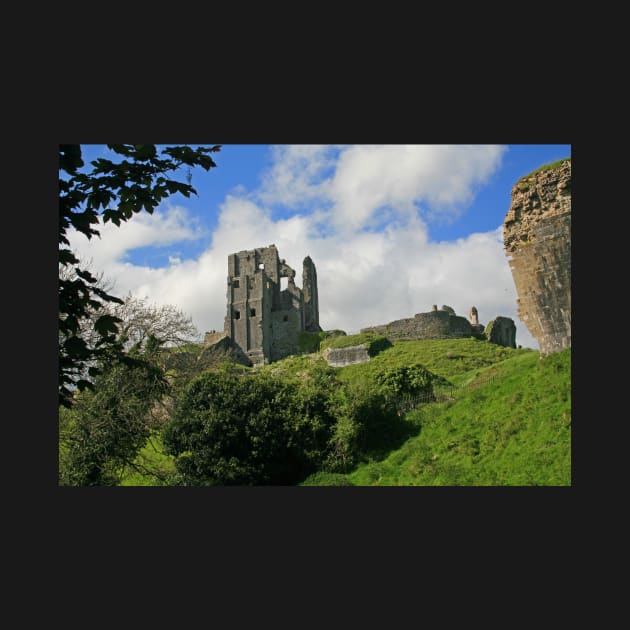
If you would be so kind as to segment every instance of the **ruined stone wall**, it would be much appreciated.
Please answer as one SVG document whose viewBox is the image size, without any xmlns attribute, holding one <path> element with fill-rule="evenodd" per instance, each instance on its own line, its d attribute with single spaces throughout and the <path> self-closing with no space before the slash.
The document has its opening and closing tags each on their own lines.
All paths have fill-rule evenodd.
<svg viewBox="0 0 630 630">
<path fill-rule="evenodd" d="M 204 339 L 204 344 L 208 345 L 213 344 L 223 339 L 226 335 L 224 331 L 213 331 L 205 332 Z"/>
<path fill-rule="evenodd" d="M 299 334 L 303 329 L 301 315 L 300 311 L 293 309 L 271 312 L 272 330 L 270 349 L 268 357 L 270 361 L 276 361 L 292 354 L 297 354 L 299 351 L 298 340 Z"/>
<path fill-rule="evenodd" d="M 303 283 L 302 287 L 304 303 L 305 327 L 305 331 L 317 332 L 322 330 L 319 325 L 319 312 L 318 299 L 317 276 L 316 270 L 311 258 L 308 255 L 303 262 Z"/>
<path fill-rule="evenodd" d="M 441 310 L 434 310 L 429 312 L 415 314 L 414 318 L 409 318 L 393 321 L 388 324 L 360 329 L 362 333 L 374 333 L 382 335 L 392 340 L 408 340 L 467 337 L 473 334 L 472 326 L 466 318 L 451 314 L 452 308 L 443 306 Z"/>
<path fill-rule="evenodd" d="M 295 272 L 284 260 L 279 259 L 277 248 L 273 244 L 268 247 L 242 251 L 228 256 L 227 309 L 223 333 L 256 364 L 276 360 L 298 352 L 298 334 L 308 328 L 320 331 L 319 324 L 316 270 L 309 256 L 305 259 L 303 277 L 308 283 L 307 304 L 304 291 L 295 285 Z M 288 278 L 287 289 L 281 289 L 281 278 Z"/>
<path fill-rule="evenodd" d="M 360 345 L 341 348 L 327 348 L 323 351 L 322 355 L 329 365 L 335 367 L 341 367 L 358 363 L 363 363 L 370 360 L 368 344 L 360 344 Z"/>
<path fill-rule="evenodd" d="M 487 324 L 486 331 L 488 341 L 495 344 L 507 347 L 516 348 L 516 327 L 514 321 L 510 318 L 499 316 Z"/>
<path fill-rule="evenodd" d="M 224 332 L 243 352 L 252 358 L 253 362 L 259 362 L 264 353 L 269 347 L 270 322 L 269 317 L 274 300 L 279 302 L 279 278 L 277 250 L 269 248 L 263 248 L 255 250 L 244 251 L 228 256 L 227 305 Z"/>
<path fill-rule="evenodd" d="M 504 243 L 518 296 L 518 314 L 530 332 L 537 340 L 542 354 L 555 352 L 571 346 L 571 160 L 566 160 L 556 167 L 537 172 L 521 179 L 512 189 L 512 201 L 504 222 Z"/>
</svg>

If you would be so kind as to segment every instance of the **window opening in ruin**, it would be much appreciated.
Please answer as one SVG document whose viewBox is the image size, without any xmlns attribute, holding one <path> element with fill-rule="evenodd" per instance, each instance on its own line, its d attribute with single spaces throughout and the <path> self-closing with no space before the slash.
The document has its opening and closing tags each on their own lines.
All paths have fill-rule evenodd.
<svg viewBox="0 0 630 630">
<path fill-rule="evenodd" d="M 270 284 L 269 280 L 266 284 L 266 288 L 268 289 L 270 288 Z"/>
<path fill-rule="evenodd" d="M 283 320 L 284 322 L 288 322 L 288 315 L 284 315 Z"/>
<path fill-rule="evenodd" d="M 280 288 L 282 292 L 288 288 L 288 277 L 281 277 L 280 280 Z"/>
<path fill-rule="evenodd" d="M 258 268 L 260 270 L 264 270 L 265 268 L 265 264 L 263 263 L 259 263 Z"/>
<path fill-rule="evenodd" d="M 233 279 L 232 283 L 234 288 L 239 288 L 240 284 L 239 279 Z"/>
<path fill-rule="evenodd" d="M 254 277 L 250 277 L 249 280 L 249 288 L 252 289 L 254 288 Z"/>
<path fill-rule="evenodd" d="M 236 310 L 234 316 L 236 320 L 240 319 L 240 311 Z"/>
<path fill-rule="evenodd" d="M 255 317 L 256 316 L 256 312 L 255 308 L 251 308 L 250 311 L 250 315 L 251 317 Z"/>
</svg>

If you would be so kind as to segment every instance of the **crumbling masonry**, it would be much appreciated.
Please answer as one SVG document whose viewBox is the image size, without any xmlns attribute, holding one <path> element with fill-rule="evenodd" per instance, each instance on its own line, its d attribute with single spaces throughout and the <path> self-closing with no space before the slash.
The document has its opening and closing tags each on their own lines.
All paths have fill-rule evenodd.
<svg viewBox="0 0 630 630">
<path fill-rule="evenodd" d="M 227 301 L 227 313 L 225 318 L 224 335 L 228 336 L 236 350 L 243 353 L 252 364 L 261 364 L 280 359 L 299 352 L 299 334 L 305 331 L 316 332 L 321 330 L 319 323 L 317 277 L 315 266 L 308 255 L 303 262 L 302 290 L 295 285 L 295 272 L 284 260 L 279 258 L 277 248 L 273 244 L 268 247 L 238 252 L 228 256 Z M 286 289 L 281 287 L 286 277 Z"/>
<path fill-rule="evenodd" d="M 458 316 L 450 306 L 444 305 L 438 310 L 437 305 L 433 305 L 431 311 L 415 314 L 413 318 L 409 318 L 398 320 L 382 325 L 369 327 L 361 329 L 361 333 L 374 333 L 382 335 L 392 340 L 412 340 L 450 338 L 463 338 L 473 336 L 481 337 L 484 332 L 484 326 L 479 323 L 478 311 L 475 306 L 471 307 L 468 320 L 464 317 Z M 494 336 L 488 340 L 496 344 L 515 348 L 515 323 L 509 318 L 498 317 L 496 321 L 500 320 L 501 324 L 497 326 Z M 491 330 L 495 321 L 495 319 L 488 325 Z"/>
<path fill-rule="evenodd" d="M 504 243 L 518 296 L 518 314 L 539 344 L 542 355 L 560 351 L 571 346 L 571 187 L 572 175 L 570 159 L 566 159 L 551 167 L 540 169 L 519 180 L 512 189 L 512 201 L 504 222 Z"/>
</svg>

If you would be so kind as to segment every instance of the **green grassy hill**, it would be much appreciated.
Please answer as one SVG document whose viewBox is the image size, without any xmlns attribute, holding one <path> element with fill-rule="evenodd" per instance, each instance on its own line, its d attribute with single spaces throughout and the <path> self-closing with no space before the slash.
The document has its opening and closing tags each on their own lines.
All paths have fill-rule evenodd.
<svg viewBox="0 0 630 630">
<path fill-rule="evenodd" d="M 382 448 L 375 449 L 355 467 L 344 474 L 319 471 L 309 476 L 300 485 L 414 486 L 443 485 L 483 486 L 492 485 L 571 485 L 571 349 L 541 359 L 539 352 L 529 349 L 511 349 L 473 338 L 393 342 L 389 347 L 378 338 L 372 340 L 356 335 L 323 340 L 319 352 L 293 357 L 251 371 L 267 371 L 281 376 L 307 378 L 308 373 L 322 364 L 321 350 L 327 346 L 347 346 L 355 343 L 369 343 L 377 352 L 368 362 L 334 369 L 337 379 L 352 388 L 370 389 L 386 371 L 420 364 L 438 376 L 436 384 L 446 381 L 453 386 L 452 400 L 422 404 L 401 416 L 397 427 L 384 427 Z M 164 476 L 172 471 L 172 459 L 161 453 L 159 435 L 141 453 L 136 471 L 132 471 L 121 485 L 156 485 L 160 480 L 142 476 L 142 467 L 159 467 Z"/>
<path fill-rule="evenodd" d="M 529 349 L 512 349 L 472 338 L 448 339 L 405 341 L 394 342 L 393 346 L 382 351 L 368 362 L 340 368 L 340 376 L 341 380 L 353 381 L 372 378 L 384 369 L 398 367 L 419 363 L 431 371 L 455 384 L 459 384 L 473 378 L 482 370 L 508 358 L 535 352 Z M 355 337 L 363 339 L 364 335 L 341 337 L 347 345 L 352 345 L 351 341 Z"/>
<path fill-rule="evenodd" d="M 452 401 L 425 404 L 409 412 L 405 419 L 416 428 L 415 435 L 381 460 L 364 463 L 345 475 L 319 473 L 308 478 L 302 485 L 373 485 L 388 486 L 411 485 L 571 485 L 571 349 L 541 359 L 538 352 L 530 350 L 514 350 L 471 339 L 401 342 L 368 363 L 343 368 L 343 378 L 358 379 L 376 372 L 380 365 L 408 360 L 423 361 L 428 368 L 451 381 L 465 386 L 457 391 Z M 484 382 L 489 375 L 493 376 L 492 382 Z M 475 388 L 475 380 L 485 383 Z"/>
</svg>

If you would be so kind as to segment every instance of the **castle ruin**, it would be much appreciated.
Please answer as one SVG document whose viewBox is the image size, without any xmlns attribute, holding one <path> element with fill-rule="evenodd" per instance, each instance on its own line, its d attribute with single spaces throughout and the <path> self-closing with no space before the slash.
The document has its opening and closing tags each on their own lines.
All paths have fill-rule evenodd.
<svg viewBox="0 0 630 630">
<path fill-rule="evenodd" d="M 549 167 L 540 169 L 520 179 L 513 187 L 511 204 L 505 218 L 503 230 L 504 244 L 518 296 L 518 315 L 538 342 L 542 355 L 560 351 L 571 346 L 571 159 L 569 158 Z"/>
<path fill-rule="evenodd" d="M 314 262 L 307 256 L 303 262 L 302 289 L 295 285 L 295 271 L 280 257 L 274 244 L 267 247 L 241 251 L 228 256 L 227 305 L 223 336 L 229 336 L 236 351 L 244 354 L 252 364 L 261 364 L 274 361 L 299 352 L 299 334 L 304 331 L 315 332 L 321 331 L 319 324 L 317 278 Z M 206 343 L 216 341 L 207 337 Z"/>
<path fill-rule="evenodd" d="M 471 307 L 469 314 L 469 319 L 457 315 L 452 307 L 445 305 L 438 309 L 437 305 L 433 305 L 431 312 L 417 313 L 413 317 L 394 321 L 383 325 L 362 328 L 360 333 L 373 333 L 385 336 L 392 340 L 408 340 L 437 339 L 474 337 L 483 338 L 484 332 L 484 326 L 479 323 L 478 312 L 475 306 Z M 515 348 L 515 323 L 509 318 L 496 318 L 502 321 L 502 326 L 497 328 L 497 332 L 493 338 L 488 340 L 493 343 Z M 499 330 L 503 331 L 506 327 L 508 332 L 500 335 Z"/>
</svg>

